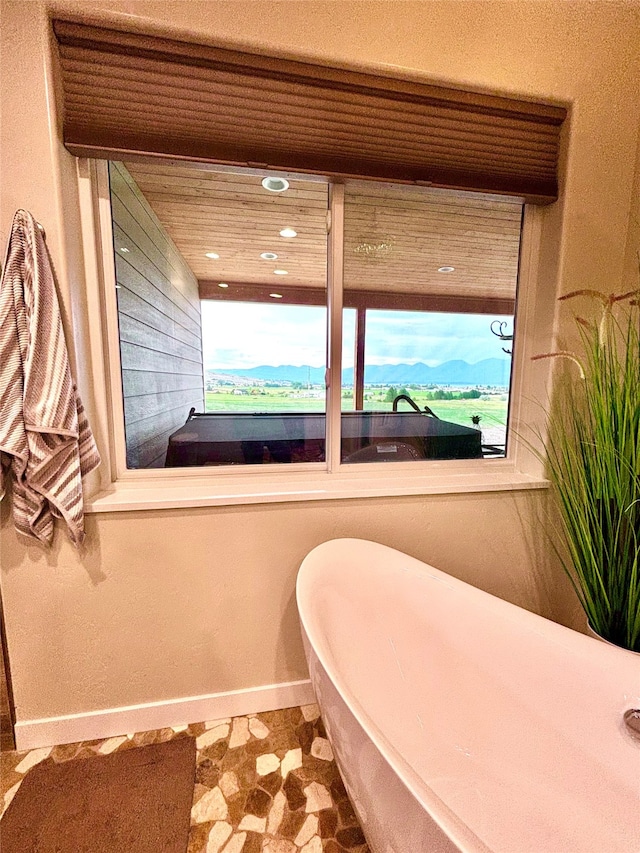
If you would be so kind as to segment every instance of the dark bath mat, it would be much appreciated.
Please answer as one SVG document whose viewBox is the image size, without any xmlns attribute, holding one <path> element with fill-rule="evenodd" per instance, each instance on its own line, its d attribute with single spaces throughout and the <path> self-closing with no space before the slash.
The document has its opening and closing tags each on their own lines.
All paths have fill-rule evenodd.
<svg viewBox="0 0 640 853">
<path fill-rule="evenodd" d="M 180 737 L 166 742 L 129 749 L 109 755 L 73 760 L 58 764 L 49 758 L 29 771 L 0 823 L 0 847 L 3 853 L 185 853 L 187 848 L 195 777 L 195 740 L 190 737 Z"/>
</svg>

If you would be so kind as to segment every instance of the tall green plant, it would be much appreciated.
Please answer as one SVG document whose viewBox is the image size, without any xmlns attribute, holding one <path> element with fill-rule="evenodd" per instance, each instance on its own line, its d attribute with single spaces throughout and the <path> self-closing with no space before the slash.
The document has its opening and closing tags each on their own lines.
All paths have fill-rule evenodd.
<svg viewBox="0 0 640 853">
<path fill-rule="evenodd" d="M 566 358 L 575 363 L 559 385 L 549 417 L 544 449 L 548 474 L 557 498 L 563 535 L 571 560 L 562 560 L 593 629 L 605 639 L 629 649 L 640 651 L 640 327 L 637 291 L 612 297 L 589 289 L 566 294 L 562 299 L 586 296 L 597 299 L 602 304 L 602 315 L 596 323 L 577 318 L 582 351 L 548 353 L 534 358 Z"/>
</svg>

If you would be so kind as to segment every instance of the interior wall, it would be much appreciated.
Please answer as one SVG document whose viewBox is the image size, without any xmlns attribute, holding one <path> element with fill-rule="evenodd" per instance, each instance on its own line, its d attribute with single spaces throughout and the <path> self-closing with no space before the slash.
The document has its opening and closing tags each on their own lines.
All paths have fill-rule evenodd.
<svg viewBox="0 0 640 853">
<path fill-rule="evenodd" d="M 360 500 L 296 504 L 117 513 L 86 516 L 87 548 L 81 559 L 61 535 L 45 557 L 38 546 L 22 546 L 4 518 L 5 557 L 3 564 L 5 598 L 13 612 L 8 619 L 18 717 L 32 719 L 226 691 L 307 678 L 295 603 L 295 582 L 298 565 L 312 547 L 334 537 L 357 536 L 375 540 L 431 561 L 440 568 L 522 606 L 550 615 L 558 610 L 567 591 L 554 572 L 543 540 L 532 532 L 531 519 L 542 512 L 536 495 L 515 493 L 496 502 L 492 495 Z"/>
<path fill-rule="evenodd" d="M 2 505 L 2 587 L 17 717 L 23 720 L 244 688 L 305 677 L 305 669 L 294 604 L 294 581 L 299 562 L 313 545 L 338 535 L 359 536 L 395 546 L 505 598 L 568 624 L 580 626 L 574 598 L 540 532 L 544 493 L 476 494 L 105 514 L 89 517 L 87 551 L 76 554 L 61 534 L 50 553 L 16 539 L 5 500 Z M 46 10 L 247 47 L 388 71 L 398 70 L 432 81 L 559 101 L 572 106 L 565 139 L 561 200 L 544 211 L 540 274 L 549 292 L 550 313 L 555 293 L 583 286 L 617 290 L 624 269 L 640 105 L 638 94 L 640 25 L 637 6 L 615 2 L 600 4 L 538 0 L 396 2 L 249 0 L 202 2 L 31 2 L 4 2 L 3 11 L 3 193 L 0 214 L 0 232 L 5 239 L 15 207 L 27 207 L 45 226 L 74 335 L 81 388 L 90 413 L 95 404 L 87 378 L 93 355 L 87 339 L 83 276 L 89 260 L 82 255 L 73 161 L 60 144 Z M 534 327 L 528 345 L 539 351 Z"/>
<path fill-rule="evenodd" d="M 15 744 L 12 723 L 11 708 L 9 696 L 9 687 L 7 674 L 4 661 L 5 654 L 3 632 L 0 632 L 0 752 L 5 751 L 9 751 L 15 749 Z"/>
<path fill-rule="evenodd" d="M 124 165 L 120 163 L 109 163 L 119 333 L 127 459 L 127 468 L 164 467 L 168 436 L 184 424 L 191 406 L 202 412 L 204 408 L 204 387 L 201 314 L 198 282 Z"/>
<path fill-rule="evenodd" d="M 640 125 L 639 128 L 637 154 L 636 158 L 634 179 L 630 202 L 630 212 L 625 257 L 625 263 L 623 279 L 625 291 L 634 287 L 640 287 Z"/>
</svg>

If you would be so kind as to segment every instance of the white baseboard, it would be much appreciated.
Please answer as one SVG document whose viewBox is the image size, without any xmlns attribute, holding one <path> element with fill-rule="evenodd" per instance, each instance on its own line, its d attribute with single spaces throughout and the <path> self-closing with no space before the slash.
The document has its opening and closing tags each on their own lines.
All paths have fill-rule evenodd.
<svg viewBox="0 0 640 853">
<path fill-rule="evenodd" d="M 221 693 L 172 700 L 34 720 L 17 721 L 15 725 L 16 750 L 27 750 L 41 747 L 104 738 L 131 733 L 275 710 L 313 703 L 315 700 L 310 680 L 303 680 Z"/>
</svg>

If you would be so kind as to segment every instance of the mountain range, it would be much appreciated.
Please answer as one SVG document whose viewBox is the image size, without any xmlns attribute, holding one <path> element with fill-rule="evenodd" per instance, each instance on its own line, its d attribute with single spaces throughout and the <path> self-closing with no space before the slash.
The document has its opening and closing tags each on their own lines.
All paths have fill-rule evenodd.
<svg viewBox="0 0 640 853">
<path fill-rule="evenodd" d="M 450 385 L 493 386 L 508 387 L 512 361 L 506 359 L 490 358 L 471 364 L 462 360 L 451 360 L 432 367 L 420 362 L 412 364 L 369 365 L 365 367 L 365 384 L 370 385 Z M 210 368 L 218 376 L 223 375 L 259 379 L 264 381 L 309 383 L 317 385 L 324 383 L 324 367 L 281 365 L 262 365 L 253 368 L 237 369 L 226 369 Z M 344 368 L 342 375 L 343 384 L 347 386 L 353 384 L 353 368 Z"/>
</svg>

